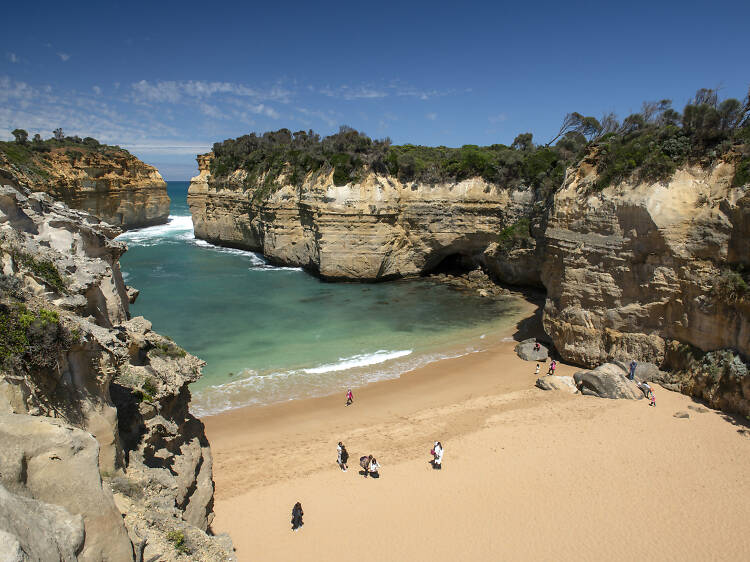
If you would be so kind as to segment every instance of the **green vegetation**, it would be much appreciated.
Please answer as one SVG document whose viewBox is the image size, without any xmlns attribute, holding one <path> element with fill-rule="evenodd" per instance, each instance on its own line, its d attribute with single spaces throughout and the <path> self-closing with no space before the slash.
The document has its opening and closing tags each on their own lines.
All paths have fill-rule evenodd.
<svg viewBox="0 0 750 562">
<path fill-rule="evenodd" d="M 167 540 L 172 543 L 176 551 L 180 554 L 189 554 L 190 552 L 186 544 L 186 539 L 183 531 L 178 530 L 167 532 Z"/>
<path fill-rule="evenodd" d="M 24 305 L 19 303 L 14 304 L 0 303 L 0 365 L 6 366 L 15 358 L 23 358 L 26 364 L 41 367 L 50 366 L 59 350 L 68 348 L 74 343 L 69 331 L 61 324 L 58 312 L 42 308 L 36 311 L 29 309 Z"/>
<path fill-rule="evenodd" d="M 186 356 L 187 352 L 173 342 L 168 340 L 167 342 L 161 342 L 154 344 L 154 349 L 157 354 L 163 356 L 171 358 L 181 358 Z"/>
<path fill-rule="evenodd" d="M 707 164 L 742 145 L 750 143 L 750 95 L 744 103 L 735 99 L 719 100 L 715 90 L 701 89 L 686 106 L 682 114 L 672 109 L 670 100 L 644 103 L 641 112 L 629 116 L 620 123 L 613 114 L 605 115 L 601 120 L 575 112 L 568 114 L 554 138 L 545 145 L 534 145 L 531 133 L 519 134 L 510 146 L 499 144 L 488 146 L 467 145 L 457 148 L 410 145 L 392 146 L 389 139 L 375 140 L 347 126 L 342 126 L 338 133 L 322 138 L 312 131 L 291 132 L 287 129 L 257 135 L 253 133 L 214 144 L 211 174 L 220 181 L 238 169 L 247 173 L 243 188 L 253 189 L 254 200 L 263 200 L 284 182 L 299 187 L 308 175 L 333 172 L 333 181 L 336 186 L 361 180 L 369 171 L 393 176 L 404 182 L 416 181 L 431 184 L 481 177 L 490 182 L 510 187 L 526 186 L 549 193 L 561 185 L 567 168 L 586 156 L 591 157 L 600 175 L 596 187 L 600 189 L 625 180 L 661 181 L 671 176 L 678 167 L 688 161 Z M 737 165 L 735 184 L 745 183 L 750 175 L 750 166 L 746 155 Z"/>
<path fill-rule="evenodd" d="M 740 266 L 734 269 L 725 269 L 715 280 L 710 292 L 711 295 L 718 299 L 731 304 L 743 302 L 750 302 L 750 273 Z"/>
<path fill-rule="evenodd" d="M 37 277 L 43 280 L 45 284 L 52 288 L 59 294 L 65 294 L 67 291 L 65 282 L 63 278 L 54 263 L 49 260 L 39 260 L 29 254 L 19 251 L 12 251 L 13 259 L 31 271 Z"/>
<path fill-rule="evenodd" d="M 750 184 L 750 156 L 743 156 L 736 162 L 735 175 L 733 179 L 733 186 L 737 187 Z"/>
<path fill-rule="evenodd" d="M 632 178 L 641 181 L 662 181 L 668 179 L 678 167 L 687 162 L 706 165 L 748 141 L 750 133 L 750 93 L 744 104 L 732 98 L 719 102 L 716 90 L 701 89 L 685 107 L 682 114 L 672 109 L 670 100 L 644 103 L 642 112 L 628 116 L 617 128 L 598 137 L 591 143 L 593 151 L 596 155 L 599 178 L 597 185 L 599 189 Z M 749 173 L 746 159 L 738 164 L 734 180 L 735 185 L 741 185 Z"/>
<path fill-rule="evenodd" d="M 511 250 L 524 245 L 529 242 L 532 238 L 530 231 L 530 220 L 527 218 L 521 218 L 520 220 L 502 230 L 498 237 L 498 243 L 500 248 L 507 252 Z"/>
</svg>

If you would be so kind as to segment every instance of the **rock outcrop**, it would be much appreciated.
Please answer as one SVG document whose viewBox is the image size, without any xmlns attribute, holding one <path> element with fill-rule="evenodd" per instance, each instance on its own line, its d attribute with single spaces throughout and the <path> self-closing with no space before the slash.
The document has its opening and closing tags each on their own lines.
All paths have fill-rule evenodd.
<svg viewBox="0 0 750 562">
<path fill-rule="evenodd" d="M 212 457 L 201 422 L 189 414 L 189 384 L 199 378 L 203 362 L 154 332 L 146 319 L 129 317 L 129 296 L 134 292 L 123 283 L 118 261 L 126 246 L 112 239 L 121 231 L 89 214 L 72 210 L 42 193 L 25 194 L 11 186 L 0 186 L 0 393 L 0 481 L 8 495 L 0 497 L 15 509 L 27 503 L 26 518 L 39 513 L 39 529 L 48 529 L 46 542 L 0 518 L 0 530 L 12 537 L 5 542 L 11 550 L 17 545 L 28 559 L 50 559 L 37 553 L 58 550 L 60 559 L 101 560 L 178 559 L 174 537 L 181 537 L 181 548 L 194 551 L 194 560 L 232 560 L 233 556 L 230 539 L 208 535 L 213 514 Z M 84 527 L 79 537 L 76 520 Z"/>
<path fill-rule="evenodd" d="M 166 223 L 168 219 L 170 204 L 165 182 L 156 168 L 141 161 L 126 151 L 115 147 L 75 145 L 53 149 L 49 152 L 37 152 L 25 149 L 20 157 L 4 152 L 0 145 L 0 184 L 9 184 L 35 191 L 42 191 L 73 208 L 88 212 L 109 223 L 124 229 L 130 229 Z"/>
<path fill-rule="evenodd" d="M 613 363 L 605 363 L 589 371 L 580 371 L 574 374 L 573 379 L 578 390 L 583 394 L 596 396 L 601 398 L 637 400 L 645 396 L 636 382 L 627 378 L 627 373 L 620 366 Z"/>
<path fill-rule="evenodd" d="M 536 381 L 535 385 L 542 390 L 549 390 L 562 391 L 574 394 L 578 392 L 578 389 L 573 378 L 569 376 L 563 376 L 551 375 L 538 378 Z"/>
<path fill-rule="evenodd" d="M 514 350 L 519 357 L 520 358 L 526 361 L 546 362 L 548 358 L 548 351 L 546 347 L 539 342 L 539 349 L 536 349 L 537 345 L 537 341 L 536 338 L 529 338 L 517 344 Z"/>
</svg>

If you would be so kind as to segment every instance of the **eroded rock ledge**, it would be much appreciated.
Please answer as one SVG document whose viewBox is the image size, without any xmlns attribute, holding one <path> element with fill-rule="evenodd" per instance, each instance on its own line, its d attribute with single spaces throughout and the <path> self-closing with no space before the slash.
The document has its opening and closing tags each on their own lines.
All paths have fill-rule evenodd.
<svg viewBox="0 0 750 562">
<path fill-rule="evenodd" d="M 119 230 L 89 214 L 72 210 L 42 193 L 25 194 L 12 186 L 0 186 L 0 361 L 0 548 L 30 559 L 98 560 L 178 560 L 189 550 L 191 560 L 233 560 L 231 539 L 209 534 L 213 513 L 212 455 L 201 422 L 189 413 L 189 384 L 199 378 L 203 362 L 151 330 L 151 324 L 141 317 L 129 319 L 128 288 L 123 282 L 118 261 L 126 246 L 113 240 Z"/>
</svg>

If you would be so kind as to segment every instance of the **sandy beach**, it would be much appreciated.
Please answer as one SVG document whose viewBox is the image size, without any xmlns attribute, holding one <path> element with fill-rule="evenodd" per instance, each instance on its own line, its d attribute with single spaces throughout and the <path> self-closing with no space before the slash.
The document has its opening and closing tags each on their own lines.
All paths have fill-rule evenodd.
<svg viewBox="0 0 750 562">
<path fill-rule="evenodd" d="M 216 492 L 214 532 L 230 532 L 240 560 L 351 560 L 364 556 L 380 560 L 494 560 L 498 559 L 619 560 L 638 558 L 652 560 L 738 560 L 750 558 L 750 535 L 746 529 L 750 511 L 750 429 L 745 423 L 707 408 L 685 396 L 656 387 L 656 409 L 645 401 L 609 400 L 535 389 L 535 364 L 516 358 L 513 341 L 504 341 L 485 351 L 434 363 L 398 378 L 354 389 L 355 403 L 346 408 L 343 394 L 262 407 L 250 407 L 203 418 L 213 451 Z M 380 479 L 364 478 L 359 472 L 358 457 L 373 453 L 382 466 Z M 445 446 L 444 468 L 439 471 L 431 469 L 429 450 L 436 439 Z M 298 532 L 290 531 L 291 508 L 297 500 L 303 504 L 305 526 Z M 351 456 L 347 473 L 336 465 L 336 442 L 344 441 Z M 578 368 L 560 364 L 557 374 L 572 375 Z M 688 413 L 687 419 L 673 416 L 677 411 Z"/>
</svg>

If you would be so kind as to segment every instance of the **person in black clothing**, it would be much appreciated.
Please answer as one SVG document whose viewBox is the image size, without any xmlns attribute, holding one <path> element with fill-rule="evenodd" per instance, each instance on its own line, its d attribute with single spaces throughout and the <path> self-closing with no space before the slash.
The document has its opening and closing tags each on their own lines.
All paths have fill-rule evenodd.
<svg viewBox="0 0 750 562">
<path fill-rule="evenodd" d="M 292 530 L 297 531 L 303 524 L 302 518 L 303 516 L 303 512 L 302 507 L 300 502 L 297 502 L 294 506 L 292 512 L 292 517 L 291 521 L 292 525 Z"/>
</svg>

